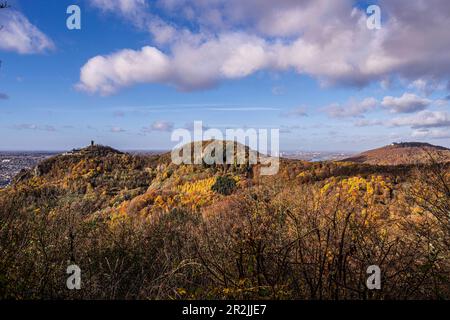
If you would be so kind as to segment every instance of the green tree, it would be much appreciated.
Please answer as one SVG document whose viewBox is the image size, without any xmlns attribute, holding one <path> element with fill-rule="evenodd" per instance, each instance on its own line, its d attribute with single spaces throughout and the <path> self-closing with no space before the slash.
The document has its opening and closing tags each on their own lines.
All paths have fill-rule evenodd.
<svg viewBox="0 0 450 320">
<path fill-rule="evenodd" d="M 211 188 L 212 190 L 223 195 L 231 195 L 236 187 L 236 183 L 234 179 L 228 176 L 220 176 L 218 177 L 217 177 L 215 182 L 213 186 Z"/>
</svg>

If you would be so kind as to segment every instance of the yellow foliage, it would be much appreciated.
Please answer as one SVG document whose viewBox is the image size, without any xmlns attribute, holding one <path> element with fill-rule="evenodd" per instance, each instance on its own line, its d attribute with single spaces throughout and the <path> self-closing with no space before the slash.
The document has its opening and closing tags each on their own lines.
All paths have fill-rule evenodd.
<svg viewBox="0 0 450 320">
<path fill-rule="evenodd" d="M 208 178 L 192 182 L 188 182 L 178 187 L 180 204 L 183 205 L 188 205 L 192 210 L 196 210 L 205 205 L 209 203 L 213 195 L 211 188 L 215 182 L 215 177 Z"/>
</svg>

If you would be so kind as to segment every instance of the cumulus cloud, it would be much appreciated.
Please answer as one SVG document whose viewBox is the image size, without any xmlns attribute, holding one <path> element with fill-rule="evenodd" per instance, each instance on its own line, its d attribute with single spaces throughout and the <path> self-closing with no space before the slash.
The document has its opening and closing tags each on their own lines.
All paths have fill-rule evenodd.
<svg viewBox="0 0 450 320">
<path fill-rule="evenodd" d="M 432 102 L 430 99 L 422 98 L 414 94 L 409 93 L 405 93 L 400 97 L 385 96 L 381 104 L 383 107 L 388 109 L 394 113 L 411 113 L 423 110 L 427 108 Z"/>
<path fill-rule="evenodd" d="M 443 111 L 431 111 L 425 110 L 410 116 L 395 118 L 389 121 L 389 125 L 394 126 L 409 126 L 414 129 L 427 128 L 450 127 L 450 113 Z"/>
<path fill-rule="evenodd" d="M 434 80 L 416 79 L 407 87 L 412 88 L 413 88 L 425 95 L 428 96 L 437 90 L 441 90 L 445 88 L 445 87 L 440 81 Z"/>
<path fill-rule="evenodd" d="M 219 38 L 201 44 L 184 42 L 180 43 L 174 47 L 171 57 L 154 47 L 147 46 L 139 50 L 122 50 L 107 56 L 97 56 L 89 60 L 82 68 L 80 74 L 80 81 L 76 88 L 91 93 L 99 93 L 103 95 L 109 95 L 124 87 L 142 83 L 164 83 L 172 85 L 181 90 L 192 90 L 210 87 L 221 79 L 241 78 L 253 73 L 267 63 L 267 58 L 264 53 L 264 41 L 259 39 L 236 33 L 224 35 Z"/>
<path fill-rule="evenodd" d="M 21 54 L 41 53 L 54 48 L 54 45 L 51 39 L 30 22 L 23 14 L 15 10 L 8 9 L 0 11 L 0 20 L 3 26 L 0 38 L 0 50 L 11 51 L 17 52 Z"/>
<path fill-rule="evenodd" d="M 375 109 L 378 103 L 378 102 L 374 97 L 369 97 L 364 99 L 360 101 L 355 99 L 351 99 L 350 101 L 343 105 L 336 103 L 334 103 L 324 108 L 325 112 L 330 116 L 334 118 L 355 117 L 362 117 L 366 113 Z"/>
<path fill-rule="evenodd" d="M 216 0 L 212 1 L 196 0 L 158 0 L 158 7 L 169 14 L 198 24 L 203 27 L 218 31 L 227 30 L 237 25 L 244 27 L 252 32 L 268 36 L 280 37 L 301 35 L 305 29 L 319 31 L 324 30 L 323 25 L 324 19 L 338 16 L 342 18 L 350 13 L 352 9 L 352 1 L 345 0 L 338 3 L 325 0 L 280 0 L 276 1 L 270 0 Z M 334 19 L 330 22 L 335 27 L 342 22 L 338 19 Z"/>
<path fill-rule="evenodd" d="M 217 0 L 213 1 L 195 0 L 190 1 L 159 0 L 151 7 L 164 14 L 147 13 L 144 24 L 153 35 L 156 45 L 164 44 L 165 51 L 152 45 L 138 50 L 123 50 L 111 55 L 93 57 L 82 69 L 79 87 L 93 93 L 110 94 L 124 87 L 141 83 L 167 83 L 183 90 L 207 89 L 225 79 L 238 79 L 262 70 L 286 71 L 291 70 L 317 78 L 324 85 L 342 84 L 362 86 L 374 81 L 385 81 L 395 75 L 414 81 L 420 79 L 433 79 L 436 83 L 447 80 L 450 73 L 450 39 L 447 34 L 450 27 L 448 16 L 450 4 L 447 0 L 435 0 L 415 2 L 405 0 L 379 1 L 385 18 L 381 30 L 369 30 L 366 26 L 366 15 L 364 10 L 357 8 L 351 0 L 334 1 L 320 0 L 247 0 Z M 136 59 L 127 61 L 126 66 L 118 70 L 117 59 L 123 55 L 134 55 Z M 107 71 L 102 71 L 96 76 L 85 71 L 87 65 L 96 70 L 95 62 Z M 113 6 L 123 13 L 135 10 L 120 6 L 124 1 L 115 0 Z M 127 1 L 132 8 L 145 8 L 145 1 Z M 134 62 L 144 69 L 138 77 L 132 76 Z M 151 49 L 164 59 L 143 53 Z M 427 86 L 419 81 L 416 85 L 426 90 Z M 105 0 L 94 0 L 94 2 L 104 4 Z M 170 23 L 166 22 L 163 17 L 169 17 Z M 190 31 L 186 26 L 193 26 Z"/>
<path fill-rule="evenodd" d="M 173 130 L 174 126 L 175 125 L 171 122 L 165 121 L 156 121 L 152 123 L 150 127 L 147 127 L 143 128 L 143 131 L 146 132 L 158 131 L 163 132 L 169 132 Z"/>
<path fill-rule="evenodd" d="M 142 17 L 145 13 L 147 6 L 146 0 L 90 0 L 91 5 L 97 8 L 106 13 L 117 13 L 131 19 L 139 17 Z"/>
<path fill-rule="evenodd" d="M 107 56 L 97 56 L 89 60 L 81 69 L 80 82 L 76 87 L 81 90 L 92 93 L 99 93 L 103 95 L 113 94 L 119 88 L 138 83 L 153 82 L 165 82 L 169 79 L 170 69 L 170 62 L 167 56 L 157 49 L 152 47 L 144 47 L 141 51 L 127 50 L 123 50 Z"/>
</svg>

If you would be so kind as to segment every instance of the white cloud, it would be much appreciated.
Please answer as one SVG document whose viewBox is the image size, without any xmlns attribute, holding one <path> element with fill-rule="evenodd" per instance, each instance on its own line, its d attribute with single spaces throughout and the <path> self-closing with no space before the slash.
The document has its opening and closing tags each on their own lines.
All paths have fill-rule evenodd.
<svg viewBox="0 0 450 320">
<path fill-rule="evenodd" d="M 281 113 L 281 116 L 288 117 L 304 117 L 308 115 L 306 109 L 307 108 L 300 106 L 302 107 L 295 108 L 290 110 L 286 112 Z"/>
<path fill-rule="evenodd" d="M 18 124 L 13 126 L 13 128 L 17 130 L 38 130 L 42 131 L 55 132 L 56 130 L 57 129 L 53 126 L 49 125 L 25 124 Z"/>
<path fill-rule="evenodd" d="M 152 123 L 150 127 L 143 128 L 143 131 L 146 132 L 156 131 L 167 132 L 173 130 L 174 126 L 175 125 L 171 122 L 165 121 L 156 121 Z"/>
<path fill-rule="evenodd" d="M 450 139 L 450 132 L 449 130 L 437 129 L 417 129 L 412 132 L 411 136 L 415 138 L 419 138 L 438 139 Z"/>
<path fill-rule="evenodd" d="M 4 9 L 0 11 L 0 20 L 3 27 L 0 34 L 0 50 L 11 51 L 17 52 L 21 54 L 41 53 L 47 50 L 53 49 L 54 45 L 51 39 L 48 37 L 28 20 L 23 14 L 15 10 L 9 9 Z"/>
<path fill-rule="evenodd" d="M 274 86 L 271 91 L 273 95 L 277 96 L 281 96 L 285 94 L 286 93 L 286 89 L 282 86 Z"/>
<path fill-rule="evenodd" d="M 435 106 L 440 108 L 447 107 L 449 104 L 449 100 L 447 99 L 438 99 L 434 101 L 433 100 L 433 105 L 435 105 Z"/>
<path fill-rule="evenodd" d="M 417 79 L 411 83 L 408 87 L 411 88 L 418 90 L 421 94 L 428 96 L 437 90 L 441 90 L 445 89 L 445 85 L 438 81 L 434 80 L 428 80 L 420 78 L 421 79 Z"/>
<path fill-rule="evenodd" d="M 90 0 L 91 4 L 95 7 L 99 8 L 101 11 L 111 13 L 118 13 L 128 18 L 132 18 L 141 17 L 145 12 L 147 8 L 147 4 L 145 0 Z"/>
<path fill-rule="evenodd" d="M 327 112 L 329 116 L 336 118 L 353 117 L 360 117 L 364 114 L 375 109 L 378 103 L 376 99 L 372 97 L 364 99 L 360 101 L 352 99 L 344 105 L 341 105 L 337 103 L 332 104 L 324 108 L 325 112 Z"/>
<path fill-rule="evenodd" d="M 395 97 L 389 96 L 385 96 L 381 104 L 383 107 L 388 109 L 392 112 L 397 113 L 411 113 L 423 110 L 427 108 L 432 102 L 432 101 L 428 99 L 422 98 L 414 94 L 409 93 L 405 93 L 400 97 Z"/>
<path fill-rule="evenodd" d="M 250 31 L 259 33 L 268 36 L 297 36 L 302 34 L 305 29 L 329 32 L 324 27 L 324 21 L 328 19 L 334 28 L 341 24 L 341 20 L 332 18 L 337 16 L 341 18 L 350 15 L 352 8 L 352 1 L 348 0 L 335 1 L 321 0 L 280 0 L 276 1 L 270 0 L 215 0 L 211 1 L 199 0 L 158 0 L 158 6 L 170 15 L 185 19 L 210 29 L 221 30 L 227 30 L 237 25 L 244 26 Z"/>
<path fill-rule="evenodd" d="M 173 50 L 172 56 L 167 55 L 156 48 L 147 46 L 138 51 L 126 49 L 106 56 L 97 56 L 91 59 L 81 68 L 80 81 L 76 88 L 91 93 L 99 93 L 103 95 L 109 95 L 124 87 L 142 83 L 165 83 L 173 85 L 182 90 L 191 90 L 209 87 L 221 79 L 230 79 L 243 77 L 252 73 L 263 65 L 267 63 L 267 58 L 264 54 L 264 41 L 241 34 L 228 34 L 201 44 L 186 42 L 179 43 Z"/>
<path fill-rule="evenodd" d="M 427 128 L 450 127 L 450 113 L 443 111 L 431 111 L 425 110 L 410 116 L 395 118 L 388 122 L 389 125 L 394 126 L 409 126 L 414 129 Z"/>
<path fill-rule="evenodd" d="M 126 131 L 126 130 L 120 127 L 114 126 L 115 127 L 111 127 L 110 131 L 113 133 L 121 133 Z"/>
<path fill-rule="evenodd" d="M 154 40 L 157 44 L 162 45 L 170 43 L 174 41 L 177 37 L 177 29 L 172 26 L 166 23 L 157 17 L 153 17 L 147 26 L 148 30 L 152 35 Z"/>
<path fill-rule="evenodd" d="M 80 77 L 80 82 L 76 87 L 81 90 L 91 93 L 98 93 L 105 95 L 114 93 L 117 89 L 137 83 L 156 82 L 167 82 L 171 70 L 169 58 L 157 49 L 152 47 L 144 47 L 141 51 L 127 50 L 123 50 L 108 56 L 97 56 L 91 59 L 82 67 Z"/>
<path fill-rule="evenodd" d="M 356 127 L 361 127 L 376 126 L 383 125 L 383 121 L 379 120 L 374 120 L 362 119 L 355 122 L 355 124 Z"/>
<path fill-rule="evenodd" d="M 160 67 L 149 68 L 145 65 L 155 65 L 154 56 L 144 55 L 134 61 L 146 70 L 145 76 L 135 77 L 125 74 L 135 69 L 130 66 L 121 70 L 120 75 L 131 81 L 115 81 L 107 74 L 97 77 L 96 83 L 86 83 L 87 91 L 108 94 L 127 86 L 139 83 L 160 82 L 174 85 L 183 91 L 208 88 L 225 79 L 238 79 L 262 70 L 286 71 L 291 70 L 317 78 L 323 85 L 344 84 L 363 86 L 373 81 L 384 80 L 395 75 L 414 81 L 420 79 L 432 79 L 437 82 L 448 80 L 450 72 L 450 39 L 447 34 L 450 24 L 447 13 L 450 9 L 450 3 L 446 0 L 432 0 L 424 2 L 411 2 L 406 0 L 380 1 L 385 19 L 381 30 L 369 30 L 366 26 L 366 15 L 364 11 L 353 6 L 355 1 L 299 0 L 216 0 L 212 1 L 196 0 L 159 0 L 148 9 L 144 0 L 116 0 L 111 3 L 109 11 L 117 10 L 129 18 L 133 16 L 133 12 L 143 12 L 144 19 L 138 23 L 132 18 L 134 24 L 143 24 L 153 35 L 155 45 L 165 45 L 165 57 L 172 67 L 165 71 L 165 77 L 152 74 L 154 70 L 160 71 Z M 106 59 L 103 64 L 104 68 L 114 67 L 116 59 Z M 415 85 L 425 90 L 430 87 L 418 81 Z M 106 6 L 106 0 L 93 0 L 97 5 Z M 134 52 L 137 56 L 145 48 Z M 159 8 L 152 13 L 148 11 L 153 8 Z M 161 16 L 156 16 L 154 12 L 162 12 Z M 104 87 L 113 88 L 105 92 Z M 81 79 L 82 86 L 86 80 L 90 79 Z M 170 24 L 162 18 L 170 19 Z M 189 31 L 186 26 L 194 26 Z"/>
</svg>

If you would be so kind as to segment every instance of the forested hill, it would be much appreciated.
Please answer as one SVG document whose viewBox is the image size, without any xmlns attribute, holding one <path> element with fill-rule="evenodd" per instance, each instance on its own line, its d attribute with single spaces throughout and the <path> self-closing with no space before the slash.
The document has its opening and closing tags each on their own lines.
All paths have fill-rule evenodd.
<svg viewBox="0 0 450 320">
<path fill-rule="evenodd" d="M 450 162 L 450 149 L 426 143 L 414 142 L 405 142 L 403 143 L 393 143 L 387 146 L 367 151 L 355 156 L 342 160 L 353 162 L 377 165 L 390 165 L 413 164 L 421 164 L 435 161 L 438 162 Z"/>
<path fill-rule="evenodd" d="M 279 172 L 273 176 L 259 176 L 257 166 L 246 164 L 218 165 L 174 165 L 169 154 L 149 156 L 123 153 L 108 147 L 93 146 L 46 159 L 34 168 L 20 173 L 11 186 L 0 190 L 0 298 L 187 299 L 345 299 L 450 298 L 449 271 L 450 180 L 448 166 L 443 164 L 383 166 L 348 162 L 311 162 L 282 159 Z M 70 291 L 66 288 L 66 268 L 68 264 L 77 264 L 83 272 L 82 290 Z M 383 290 L 367 291 L 366 268 L 378 264 L 383 272 Z"/>
</svg>

